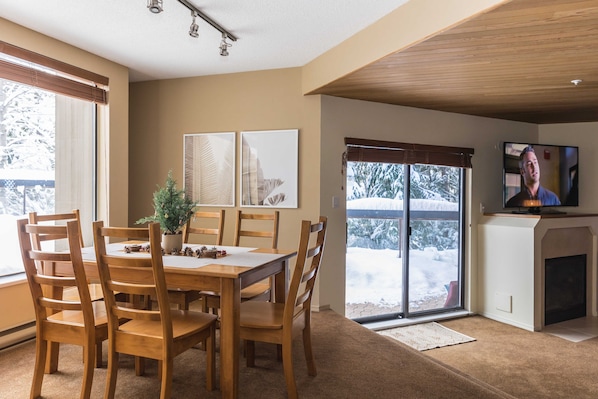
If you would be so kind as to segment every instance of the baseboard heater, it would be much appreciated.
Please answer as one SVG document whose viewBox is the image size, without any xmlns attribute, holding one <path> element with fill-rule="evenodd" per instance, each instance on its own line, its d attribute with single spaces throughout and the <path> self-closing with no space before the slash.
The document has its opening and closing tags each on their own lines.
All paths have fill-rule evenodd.
<svg viewBox="0 0 598 399">
<path fill-rule="evenodd" d="M 30 339 L 35 337 L 36 331 L 36 325 L 35 321 L 34 321 L 15 327 L 0 332 L 0 349 L 3 349 L 12 346 Z"/>
</svg>

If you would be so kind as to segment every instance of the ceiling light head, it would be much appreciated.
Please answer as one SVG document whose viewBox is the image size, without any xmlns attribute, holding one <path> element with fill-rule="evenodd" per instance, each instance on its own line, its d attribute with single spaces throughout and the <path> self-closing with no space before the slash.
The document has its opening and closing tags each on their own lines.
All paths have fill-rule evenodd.
<svg viewBox="0 0 598 399">
<path fill-rule="evenodd" d="M 162 12 L 163 10 L 163 0 L 148 0 L 148 4 L 147 7 L 151 12 L 156 14 Z"/>
<path fill-rule="evenodd" d="M 220 47 L 220 55 L 223 56 L 227 56 L 229 55 L 228 48 L 232 46 L 233 45 L 226 42 L 227 38 L 226 34 L 222 33 L 222 39 L 219 49 Z"/>
<path fill-rule="evenodd" d="M 198 31 L 199 27 L 196 23 L 196 16 L 194 12 L 192 12 L 192 16 L 193 18 L 191 26 L 190 24 L 189 35 L 194 38 L 198 38 L 200 36 L 199 35 Z"/>
<path fill-rule="evenodd" d="M 575 85 L 576 86 L 578 86 L 581 82 L 582 84 L 582 80 L 580 79 L 575 79 L 571 80 L 571 83 Z"/>
</svg>

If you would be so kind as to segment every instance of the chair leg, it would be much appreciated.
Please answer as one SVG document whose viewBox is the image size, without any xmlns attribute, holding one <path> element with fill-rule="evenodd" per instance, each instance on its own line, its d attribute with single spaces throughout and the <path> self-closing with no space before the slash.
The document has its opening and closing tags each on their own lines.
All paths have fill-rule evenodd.
<svg viewBox="0 0 598 399">
<path fill-rule="evenodd" d="M 207 303 L 207 295 L 202 295 L 200 296 L 201 304 L 201 311 L 204 313 L 208 313 L 209 311 L 209 309 Z"/>
<path fill-rule="evenodd" d="M 209 392 L 215 389 L 216 385 L 215 350 L 215 337 L 216 331 L 214 323 L 210 328 L 210 334 L 208 338 L 204 342 L 204 350 L 206 350 L 206 388 Z"/>
<path fill-rule="evenodd" d="M 255 341 L 252 341 L 246 340 L 245 346 L 246 356 L 246 366 L 249 367 L 255 367 Z"/>
<path fill-rule="evenodd" d="M 136 376 L 143 376 L 145 373 L 145 359 L 141 357 L 137 356 L 135 358 L 135 372 Z"/>
<path fill-rule="evenodd" d="M 158 360 L 157 363 L 157 368 L 158 372 L 157 375 L 159 380 L 162 380 L 162 374 L 164 366 L 164 362 L 162 360 Z"/>
<path fill-rule="evenodd" d="M 102 368 L 103 364 L 102 357 L 102 342 L 97 342 L 95 346 L 95 366 L 98 368 Z"/>
<path fill-rule="evenodd" d="M 89 399 L 91 392 L 92 384 L 93 380 L 95 351 L 96 349 L 95 345 L 88 345 L 83 347 L 84 355 L 84 368 L 82 382 L 81 395 L 81 399 Z"/>
<path fill-rule="evenodd" d="M 201 295 L 200 293 L 200 297 L 199 299 L 201 302 L 201 312 L 206 313 L 210 312 L 209 311 L 209 309 L 207 306 L 207 296 L 205 295 Z M 201 349 L 204 351 L 206 351 L 207 347 L 207 340 L 203 340 L 201 343 Z"/>
<path fill-rule="evenodd" d="M 38 337 L 36 341 L 36 357 L 33 377 L 30 397 L 32 399 L 37 398 L 41 396 L 41 389 L 44 376 L 44 370 L 47 356 L 48 342 Z"/>
<path fill-rule="evenodd" d="M 292 360 L 292 338 L 290 337 L 283 338 L 282 351 L 283 370 L 287 387 L 287 394 L 289 399 L 296 399 L 298 398 L 296 385 L 294 377 L 293 365 Z"/>
<path fill-rule="evenodd" d="M 115 395 L 116 382 L 117 378 L 118 368 L 119 356 L 118 352 L 115 352 L 111 347 L 108 354 L 107 379 L 105 387 L 105 392 L 104 399 L 113 399 Z"/>
<path fill-rule="evenodd" d="M 59 342 L 54 342 L 48 341 L 48 347 L 51 355 L 46 357 L 45 373 L 50 374 L 55 373 L 58 369 L 59 347 Z"/>
<path fill-rule="evenodd" d="M 161 361 L 161 369 L 161 374 L 160 372 L 161 380 L 161 386 L 160 399 L 170 399 L 171 395 L 172 381 L 173 363 L 173 359 L 172 358 Z"/>
<path fill-rule="evenodd" d="M 308 371 L 308 375 L 312 376 L 316 376 L 317 374 L 313 353 L 311 339 L 311 332 L 308 324 L 303 331 L 303 339 L 304 351 L 307 364 Z"/>
</svg>

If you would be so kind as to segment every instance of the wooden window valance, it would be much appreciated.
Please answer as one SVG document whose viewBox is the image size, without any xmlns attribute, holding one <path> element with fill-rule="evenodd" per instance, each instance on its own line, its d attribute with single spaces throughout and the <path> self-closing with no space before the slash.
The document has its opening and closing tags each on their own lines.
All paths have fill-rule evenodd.
<svg viewBox="0 0 598 399">
<path fill-rule="evenodd" d="M 473 148 L 465 148 L 404 143 L 354 138 L 345 138 L 345 143 L 347 147 L 346 157 L 347 161 L 362 162 L 374 162 L 404 164 L 430 164 L 457 167 L 468 168 L 472 168 L 471 158 L 474 152 Z"/>
<path fill-rule="evenodd" d="M 0 40 L 0 52 L 8 57 L 0 57 L 0 78 L 6 79 L 65 95 L 101 104 L 108 104 L 108 78 L 83 69 L 10 44 Z"/>
</svg>

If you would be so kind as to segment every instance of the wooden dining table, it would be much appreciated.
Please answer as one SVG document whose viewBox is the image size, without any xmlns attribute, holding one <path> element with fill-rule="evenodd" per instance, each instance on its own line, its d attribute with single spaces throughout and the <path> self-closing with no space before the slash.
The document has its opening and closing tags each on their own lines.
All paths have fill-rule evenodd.
<svg viewBox="0 0 598 399">
<path fill-rule="evenodd" d="M 217 249 L 226 251 L 226 256 L 215 258 L 200 258 L 196 256 L 176 255 L 164 255 L 163 260 L 166 281 L 169 289 L 200 290 L 219 291 L 221 296 L 220 319 L 220 388 L 223 398 L 237 398 L 239 394 L 240 315 L 241 289 L 274 276 L 273 297 L 276 302 L 285 302 L 288 288 L 288 269 L 290 259 L 296 255 L 296 251 L 256 248 L 218 246 Z M 99 279 L 94 249 L 86 246 L 82 251 L 87 278 L 93 282 Z M 108 253 L 118 251 L 125 256 L 149 256 L 148 253 L 140 252 L 126 253 L 124 249 L 125 243 L 108 244 L 107 249 Z M 127 273 L 127 277 L 142 282 L 150 278 L 151 270 L 142 273 L 137 269 L 134 275 Z M 69 275 L 68 266 L 55 265 L 57 275 Z M 193 251 L 203 245 L 187 244 Z"/>
</svg>

